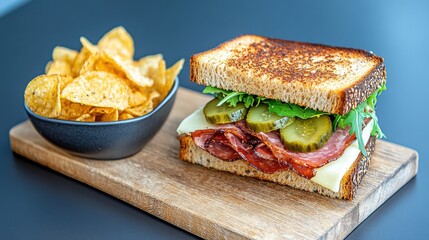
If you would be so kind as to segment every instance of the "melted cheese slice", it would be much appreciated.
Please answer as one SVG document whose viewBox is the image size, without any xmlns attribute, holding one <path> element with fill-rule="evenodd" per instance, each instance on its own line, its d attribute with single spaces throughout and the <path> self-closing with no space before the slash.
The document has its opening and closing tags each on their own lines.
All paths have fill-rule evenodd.
<svg viewBox="0 0 429 240">
<path fill-rule="evenodd" d="M 177 132 L 179 135 L 184 134 L 188 134 L 196 130 L 211 129 L 213 129 L 217 126 L 215 125 L 207 122 L 204 115 L 203 110 L 203 106 L 195 111 L 181 122 L 177 129 Z"/>
<path fill-rule="evenodd" d="M 340 189 L 341 180 L 356 159 L 360 153 L 357 140 L 355 141 L 344 151 L 343 155 L 336 160 L 325 165 L 325 166 L 316 169 L 316 175 L 312 178 L 310 180 L 335 192 L 338 192 Z M 206 121 L 202 108 L 200 108 L 183 120 L 177 129 L 177 132 L 179 135 L 184 134 L 188 134 L 196 130 L 207 129 L 212 129 L 216 127 L 216 125 L 211 124 Z M 366 127 L 364 128 L 362 132 L 364 144 L 366 145 L 369 139 L 373 124 L 373 121 L 370 121 Z"/>
<path fill-rule="evenodd" d="M 349 147 L 345 149 L 343 155 L 336 160 L 327 164 L 320 168 L 316 169 L 316 175 L 312 178 L 310 180 L 323 186 L 337 193 L 340 189 L 341 180 L 345 174 L 359 155 L 361 151 L 360 150 L 356 139 Z M 365 147 L 369 139 L 373 124 L 372 119 L 362 131 L 362 135 Z"/>
</svg>

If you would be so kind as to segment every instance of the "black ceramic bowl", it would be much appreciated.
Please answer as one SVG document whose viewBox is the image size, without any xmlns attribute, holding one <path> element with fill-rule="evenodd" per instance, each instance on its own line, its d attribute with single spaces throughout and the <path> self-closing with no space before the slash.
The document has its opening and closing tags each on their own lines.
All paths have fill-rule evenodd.
<svg viewBox="0 0 429 240">
<path fill-rule="evenodd" d="M 88 158 L 104 160 L 110 160 L 123 158 L 134 154 L 141 150 L 159 130 L 165 121 L 171 111 L 179 84 L 178 78 L 176 78 L 172 89 L 164 100 L 152 111 L 148 114 L 143 116 L 131 119 L 111 122 L 81 122 L 62 120 L 43 117 L 34 113 L 24 104 L 25 109 L 31 122 L 39 134 L 52 144 L 61 148 L 74 155 Z"/>
</svg>

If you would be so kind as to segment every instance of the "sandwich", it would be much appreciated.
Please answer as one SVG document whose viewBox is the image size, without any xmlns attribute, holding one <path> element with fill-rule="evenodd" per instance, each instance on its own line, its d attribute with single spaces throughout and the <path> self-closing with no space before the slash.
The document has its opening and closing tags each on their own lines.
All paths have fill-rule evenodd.
<svg viewBox="0 0 429 240">
<path fill-rule="evenodd" d="M 190 60 L 190 81 L 206 86 L 203 93 L 214 95 L 213 99 L 184 119 L 177 129 L 180 142 L 179 158 L 184 161 L 235 174 L 260 179 L 335 198 L 352 200 L 356 193 L 357 188 L 368 169 L 375 146 L 375 140 L 384 136 L 378 123 L 375 108 L 377 98 L 386 88 L 386 72 L 383 59 L 370 52 L 354 49 L 283 40 L 251 35 L 244 35 L 224 43 L 213 49 L 193 55 Z"/>
</svg>

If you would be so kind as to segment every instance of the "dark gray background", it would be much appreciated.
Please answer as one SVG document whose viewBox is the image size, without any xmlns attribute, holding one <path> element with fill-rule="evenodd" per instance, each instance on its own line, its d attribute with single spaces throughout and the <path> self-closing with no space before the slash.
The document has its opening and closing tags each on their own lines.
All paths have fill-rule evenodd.
<svg viewBox="0 0 429 240">
<path fill-rule="evenodd" d="M 375 212 L 350 235 L 349 239 L 395 239 L 424 238 L 429 236 L 429 226 L 427 201 L 429 180 L 427 169 L 428 103 L 428 78 L 426 73 L 429 68 L 429 4 L 424 2 L 398 1 L 356 1 L 350 4 L 343 1 L 117 1 L 32 1 L 0 18 L 0 212 L 0 238 L 5 239 L 134 239 L 149 238 L 180 239 L 196 237 L 110 196 L 11 153 L 9 145 L 8 132 L 11 127 L 26 119 L 23 107 L 23 92 L 27 83 L 35 76 L 42 73 L 46 62 L 50 59 L 51 51 L 56 45 L 79 49 L 79 36 L 85 36 L 95 43 L 107 30 L 122 24 L 133 35 L 136 45 L 136 57 L 162 52 L 169 66 L 180 58 L 187 58 L 186 63 L 180 77 L 182 86 L 198 90 L 203 89 L 189 82 L 188 60 L 191 54 L 211 48 L 224 41 L 241 34 L 250 33 L 287 39 L 367 49 L 385 58 L 388 74 L 388 90 L 379 99 L 377 112 L 383 129 L 390 141 L 416 149 L 420 155 L 419 174 Z"/>
</svg>

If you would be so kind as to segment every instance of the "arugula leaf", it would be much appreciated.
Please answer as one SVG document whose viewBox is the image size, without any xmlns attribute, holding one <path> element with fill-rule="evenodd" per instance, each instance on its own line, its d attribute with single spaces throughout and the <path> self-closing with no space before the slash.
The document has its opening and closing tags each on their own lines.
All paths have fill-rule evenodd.
<svg viewBox="0 0 429 240">
<path fill-rule="evenodd" d="M 204 94 L 217 94 L 221 93 L 222 94 L 226 94 L 224 95 L 228 94 L 228 91 L 226 90 L 220 89 L 215 87 L 209 86 L 207 86 L 203 91 Z"/>
<path fill-rule="evenodd" d="M 221 106 L 225 103 L 227 103 L 231 106 L 235 107 L 239 102 L 243 102 L 246 108 L 249 108 L 253 106 L 258 106 L 265 98 L 249 94 L 247 94 L 243 92 L 236 92 L 228 90 L 225 90 L 210 86 L 207 86 L 203 91 L 203 93 L 209 94 L 213 94 L 221 100 L 218 104 L 217 106 Z"/>
<path fill-rule="evenodd" d="M 217 105 L 217 106 L 221 106 L 223 103 L 228 102 L 231 104 L 229 105 L 235 106 L 240 100 L 240 96 L 245 93 L 237 92 L 232 92 L 223 97 L 223 98 Z"/>
<path fill-rule="evenodd" d="M 364 123 L 364 119 L 368 117 L 372 119 L 374 123 L 371 133 L 372 136 L 378 136 L 378 138 L 384 138 L 386 137 L 382 131 L 378 123 L 378 119 L 375 110 L 375 106 L 377 101 L 376 97 L 380 95 L 386 89 L 386 85 L 384 84 L 378 88 L 377 91 L 370 95 L 367 100 L 358 105 L 355 109 L 352 109 L 348 114 L 342 115 L 336 114 L 333 124 L 334 131 L 339 127 L 344 129 L 348 126 L 350 126 L 350 135 L 355 133 L 358 142 L 359 148 L 364 156 L 367 156 L 367 152 L 366 152 L 362 137 L 362 130 Z"/>
<path fill-rule="evenodd" d="M 294 117 L 298 117 L 304 119 L 321 116 L 322 115 L 329 114 L 327 113 L 307 108 L 300 107 L 299 105 L 288 103 L 284 103 L 279 101 L 273 100 L 268 100 L 263 102 L 267 103 L 269 106 L 269 111 L 272 112 L 276 113 L 280 116 Z"/>
<path fill-rule="evenodd" d="M 378 119 L 374 112 L 368 112 L 368 117 L 371 117 L 373 119 L 374 123 L 373 130 L 372 128 L 371 135 L 374 136 L 378 136 L 378 138 L 386 138 L 385 134 L 382 131 L 378 123 Z"/>
<path fill-rule="evenodd" d="M 352 110 L 344 116 L 339 115 L 337 114 L 335 119 L 334 122 L 334 129 L 338 128 L 337 127 L 337 126 L 344 129 L 348 126 L 350 126 L 349 135 L 355 134 L 359 147 L 362 152 L 362 153 L 365 157 L 367 154 L 363 140 L 362 135 L 362 127 L 364 122 L 365 116 L 365 114 L 362 114 L 366 105 L 365 101 L 364 103 L 359 105 L 359 106 Z"/>
</svg>

